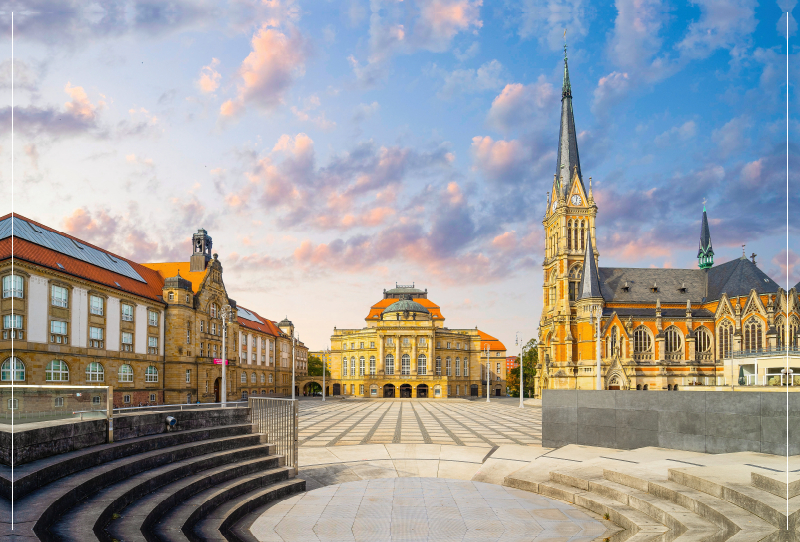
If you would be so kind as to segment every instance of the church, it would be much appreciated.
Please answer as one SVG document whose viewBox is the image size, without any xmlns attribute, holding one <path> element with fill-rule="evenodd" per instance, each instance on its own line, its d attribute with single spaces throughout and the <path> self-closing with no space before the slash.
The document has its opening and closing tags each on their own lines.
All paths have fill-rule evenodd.
<svg viewBox="0 0 800 542">
<path fill-rule="evenodd" d="M 703 206 L 697 269 L 601 267 L 596 232 L 597 209 L 590 176 L 587 188 L 580 165 L 565 45 L 560 127 L 556 171 L 543 222 L 546 243 L 543 265 L 543 306 L 538 335 L 540 389 L 598 389 L 677 390 L 684 386 L 779 385 L 785 372 L 787 348 L 796 367 L 791 367 L 787 382 L 800 384 L 800 352 L 798 348 L 800 325 L 799 283 L 787 292 L 746 256 L 716 266 L 707 214 Z"/>
</svg>

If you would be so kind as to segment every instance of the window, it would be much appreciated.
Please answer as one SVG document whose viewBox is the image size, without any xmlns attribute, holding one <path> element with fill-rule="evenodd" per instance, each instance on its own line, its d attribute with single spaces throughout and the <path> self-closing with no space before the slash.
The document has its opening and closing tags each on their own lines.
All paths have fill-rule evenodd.
<svg viewBox="0 0 800 542">
<path fill-rule="evenodd" d="M 210 325 L 210 333 L 213 335 L 217 335 L 217 330 L 216 323 L 212 322 Z"/>
<path fill-rule="evenodd" d="M 705 354 L 710 354 L 711 348 L 712 343 L 710 335 L 705 327 L 701 326 L 695 330 L 696 334 L 696 349 L 698 353 Z"/>
<path fill-rule="evenodd" d="M 241 396 L 243 401 L 248 399 L 248 394 L 247 390 L 242 390 Z"/>
<path fill-rule="evenodd" d="M 634 359 L 652 359 L 652 340 L 649 332 L 645 326 L 639 326 L 634 331 L 634 335 L 633 339 L 634 343 Z"/>
<path fill-rule="evenodd" d="M 257 376 L 255 372 L 254 371 L 251 375 L 251 383 L 257 383 Z"/>
<path fill-rule="evenodd" d="M 121 351 L 132 351 L 133 334 L 129 332 L 122 332 L 121 335 L 122 344 L 121 347 Z"/>
<path fill-rule="evenodd" d="M 457 385 L 456 390 L 456 396 L 460 395 L 460 385 Z"/>
<path fill-rule="evenodd" d="M 126 304 L 121 304 L 121 317 L 123 321 L 133 321 L 133 306 Z"/>
<path fill-rule="evenodd" d="M 97 327 L 90 327 L 89 330 L 90 346 L 93 348 L 103 348 L 103 336 L 104 332 L 103 328 Z"/>
<path fill-rule="evenodd" d="M 364 349 L 364 344 L 365 344 L 364 342 L 360 342 L 360 349 Z"/>
<path fill-rule="evenodd" d="M 67 322 L 55 320 L 51 320 L 51 342 L 61 344 L 67 344 Z"/>
<path fill-rule="evenodd" d="M 446 376 L 451 376 L 451 359 L 452 358 L 448 357 L 446 359 Z"/>
<path fill-rule="evenodd" d="M 355 357 L 351 357 L 350 360 L 351 362 L 350 369 L 351 376 L 356 376 L 356 361 Z"/>
<path fill-rule="evenodd" d="M 51 288 L 51 305 L 59 307 L 68 307 L 68 292 L 66 288 L 58 286 L 53 285 Z"/>
<path fill-rule="evenodd" d="M 245 372 L 242 372 L 240 376 L 241 383 L 246 384 L 247 382 L 247 376 Z"/>
<path fill-rule="evenodd" d="M 451 343 L 449 342 L 446 343 L 446 348 L 449 349 L 451 348 Z"/>
<path fill-rule="evenodd" d="M 191 343 L 191 322 L 187 322 L 186 341 L 187 345 Z"/>
<path fill-rule="evenodd" d="M 345 356 L 342 361 L 342 376 L 344 377 L 348 376 L 348 366 L 347 359 Z"/>
<path fill-rule="evenodd" d="M 159 316 L 158 312 L 149 310 L 151 311 L 148 311 L 148 324 L 151 326 L 158 326 L 159 322 Z"/>
<path fill-rule="evenodd" d="M 129 404 L 131 401 L 131 395 L 127 394 L 126 393 L 123 397 L 123 402 L 127 404 Z"/>
<path fill-rule="evenodd" d="M 268 383 L 273 383 L 273 376 L 274 375 L 270 374 L 268 376 Z"/>
<path fill-rule="evenodd" d="M 417 370 L 417 375 L 427 375 L 427 359 L 425 354 L 419 354 L 417 362 L 418 365 Z"/>
<path fill-rule="evenodd" d="M 723 320 L 720 325 L 718 330 L 719 336 L 719 356 L 724 359 L 730 358 L 732 348 L 733 326 L 729 320 Z"/>
<path fill-rule="evenodd" d="M 403 354 L 402 358 L 401 359 L 401 375 L 410 375 L 410 356 L 407 354 Z"/>
<path fill-rule="evenodd" d="M 455 376 L 457 377 L 461 376 L 460 365 L 460 357 L 456 357 L 455 360 Z"/>
<path fill-rule="evenodd" d="M 55 382 L 65 382 L 69 381 L 69 370 L 67 364 L 61 360 L 51 360 L 46 367 L 46 381 Z"/>
<path fill-rule="evenodd" d="M 13 357 L 5 360 L 0 368 L 0 380 L 5 381 L 25 381 L 25 365 L 19 358 Z"/>
<path fill-rule="evenodd" d="M 679 357 L 682 352 L 682 335 L 679 329 L 671 325 L 665 332 L 665 348 L 667 355 L 671 355 L 677 357 Z"/>
<path fill-rule="evenodd" d="M 217 307 L 215 303 L 212 303 L 210 306 L 210 314 L 211 318 L 216 318 L 217 316 Z"/>
<path fill-rule="evenodd" d="M 395 373 L 394 363 L 395 363 L 394 357 L 391 353 L 385 356 L 385 375 L 394 375 Z"/>
<path fill-rule="evenodd" d="M 347 344 L 343 342 L 342 345 L 343 350 L 346 350 L 347 348 Z"/>
<path fill-rule="evenodd" d="M 265 376 L 262 372 L 260 375 L 260 383 L 265 383 Z"/>
<path fill-rule="evenodd" d="M 351 395 L 355 395 L 355 385 L 353 384 L 351 384 L 350 389 L 350 393 Z"/>
<path fill-rule="evenodd" d="M 360 395 L 364 395 L 364 384 L 360 384 L 359 389 L 359 393 Z"/>
<path fill-rule="evenodd" d="M 402 343 L 404 346 L 408 346 L 409 344 L 409 338 L 407 337 L 403 337 Z"/>
<path fill-rule="evenodd" d="M 191 381 L 191 369 L 187 369 L 186 372 L 186 383 L 190 383 Z"/>
<path fill-rule="evenodd" d="M 362 355 L 359 360 L 359 376 L 364 376 L 365 372 L 365 359 Z"/>
<path fill-rule="evenodd" d="M 175 300 L 174 299 L 174 294 L 173 292 L 169 292 L 168 296 L 168 300 L 171 301 Z"/>
<path fill-rule="evenodd" d="M 22 315 L 15 314 L 13 315 L 4 315 L 3 320 L 3 325 L 4 329 L 22 329 L 23 323 Z"/>
<path fill-rule="evenodd" d="M 760 321 L 757 317 L 752 317 L 744 324 L 744 340 L 742 349 L 746 351 L 760 350 L 762 347 L 762 326 Z"/>
<path fill-rule="evenodd" d="M 62 397 L 57 397 L 55 398 L 54 399 L 54 407 L 58 408 L 59 407 L 63 407 L 64 405 L 64 398 Z"/>
<path fill-rule="evenodd" d="M 103 298 L 98 296 L 90 295 L 90 313 L 101 316 L 104 314 L 104 307 Z"/>
<path fill-rule="evenodd" d="M 8 409 L 13 410 L 19 409 L 18 408 L 18 400 L 19 399 L 16 398 L 12 399 L 8 399 L 7 402 Z"/>
<path fill-rule="evenodd" d="M 464 358 L 463 359 L 463 376 L 468 377 L 469 375 L 469 371 L 468 358 L 466 357 Z"/>
<path fill-rule="evenodd" d="M 423 347 L 427 345 L 426 340 L 425 338 L 420 338 L 419 341 L 419 346 L 421 346 Z"/>
<path fill-rule="evenodd" d="M 23 277 L 16 275 L 8 275 L 3 277 L 3 298 L 8 298 L 10 297 L 23 298 Z"/>
<path fill-rule="evenodd" d="M 355 344 L 356 343 L 352 342 L 350 344 L 350 349 L 355 349 Z"/>
<path fill-rule="evenodd" d="M 371 376 L 375 376 L 376 374 L 376 360 L 374 356 L 371 356 L 369 360 L 369 375 Z"/>
<path fill-rule="evenodd" d="M 104 382 L 104 369 L 101 363 L 96 362 L 92 362 L 87 365 L 86 370 L 86 380 L 90 382 Z"/>
<path fill-rule="evenodd" d="M 152 402 L 155 402 L 156 400 L 156 394 L 150 394 L 149 400 Z"/>
<path fill-rule="evenodd" d="M 157 354 L 158 352 L 158 337 L 150 336 L 148 338 L 148 353 L 151 354 Z"/>
<path fill-rule="evenodd" d="M 131 365 L 127 364 L 120 365 L 118 372 L 118 382 L 133 382 L 133 370 Z"/>
<path fill-rule="evenodd" d="M 374 349 L 375 347 L 375 342 L 373 341 L 374 342 L 370 342 L 370 348 Z"/>
<path fill-rule="evenodd" d="M 441 376 L 441 358 L 437 357 L 435 361 L 435 375 L 437 376 Z"/>
</svg>

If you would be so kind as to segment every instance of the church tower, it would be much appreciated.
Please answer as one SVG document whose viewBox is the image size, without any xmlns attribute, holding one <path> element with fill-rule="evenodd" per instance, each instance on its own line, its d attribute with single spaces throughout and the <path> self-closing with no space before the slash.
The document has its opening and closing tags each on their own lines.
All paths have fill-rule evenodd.
<svg viewBox="0 0 800 542">
<path fill-rule="evenodd" d="M 581 296 L 581 285 L 584 272 L 584 261 L 591 238 L 595 236 L 595 218 L 597 210 L 593 197 L 590 177 L 588 192 L 583 180 L 579 158 L 577 136 L 573 113 L 571 87 L 568 68 L 567 48 L 565 43 L 564 50 L 564 70 L 561 105 L 561 118 L 557 154 L 557 163 L 551 192 L 548 197 L 544 220 L 545 244 L 542 326 L 540 330 L 541 358 L 545 363 L 551 363 L 551 372 L 560 375 L 559 380 L 564 379 L 570 380 L 576 376 L 581 355 L 580 343 L 588 340 L 578 328 L 579 319 L 588 321 L 588 315 L 579 314 L 577 304 Z M 598 251 L 589 249 L 596 271 Z"/>
<path fill-rule="evenodd" d="M 701 230 L 700 243 L 697 257 L 698 259 L 698 264 L 701 269 L 710 269 L 713 265 L 713 258 L 714 254 L 712 246 L 705 204 L 704 203 Z"/>
<path fill-rule="evenodd" d="M 193 244 L 193 253 L 190 259 L 190 272 L 200 272 L 205 271 L 206 267 L 211 259 L 212 238 L 208 235 L 207 231 L 201 228 L 193 236 L 192 242 Z"/>
</svg>

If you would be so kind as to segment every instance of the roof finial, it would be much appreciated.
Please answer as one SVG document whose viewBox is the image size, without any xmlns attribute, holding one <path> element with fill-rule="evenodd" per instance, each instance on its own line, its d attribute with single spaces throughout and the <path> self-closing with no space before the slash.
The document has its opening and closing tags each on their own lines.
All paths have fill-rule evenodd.
<svg viewBox="0 0 800 542">
<path fill-rule="evenodd" d="M 706 212 L 706 206 L 707 200 L 705 197 L 703 200 L 703 211 Z"/>
<path fill-rule="evenodd" d="M 565 29 L 564 32 L 564 55 L 565 61 L 567 58 L 567 44 L 566 37 L 567 29 Z"/>
<path fill-rule="evenodd" d="M 745 248 L 746 245 L 744 244 L 742 244 L 742 249 L 743 253 L 742 255 L 742 259 L 746 259 Z"/>
</svg>

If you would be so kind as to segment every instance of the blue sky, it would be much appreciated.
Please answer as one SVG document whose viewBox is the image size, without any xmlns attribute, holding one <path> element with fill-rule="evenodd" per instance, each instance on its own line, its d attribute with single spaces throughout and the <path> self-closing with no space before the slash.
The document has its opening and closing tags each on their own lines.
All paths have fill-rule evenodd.
<svg viewBox="0 0 800 542">
<path fill-rule="evenodd" d="M 187 260 L 193 230 L 207 228 L 224 265 L 229 293 L 241 304 L 277 320 L 289 315 L 311 348 L 324 347 L 333 327 L 358 327 L 383 289 L 400 282 L 426 287 L 452 327 L 479 327 L 512 347 L 516 330 L 527 339 L 535 333 L 541 308 L 542 218 L 555 167 L 563 62 L 563 31 L 567 29 L 570 74 L 583 175 L 593 177 L 601 266 L 695 267 L 703 199 L 707 199 L 717 263 L 755 252 L 760 266 L 782 285 L 786 283 L 786 155 L 785 14 L 796 2 L 706 0 L 690 3 L 644 0 L 592 3 L 585 0 L 362 0 L 168 1 L 97 3 L 40 0 L 6 2 L 0 9 L 3 43 L 0 92 L 10 105 L 10 12 L 15 11 L 15 211 L 139 261 Z M 10 195 L 10 107 L 1 108 L 0 189 Z M 789 252 L 791 285 L 800 280 L 795 220 Z M 795 46 L 790 47 L 790 108 L 797 112 Z M 796 177 L 791 177 L 790 207 L 800 208 Z M 790 114 L 790 142 L 797 139 L 797 114 Z M 790 41 L 796 38 L 796 22 L 790 17 Z"/>
</svg>

